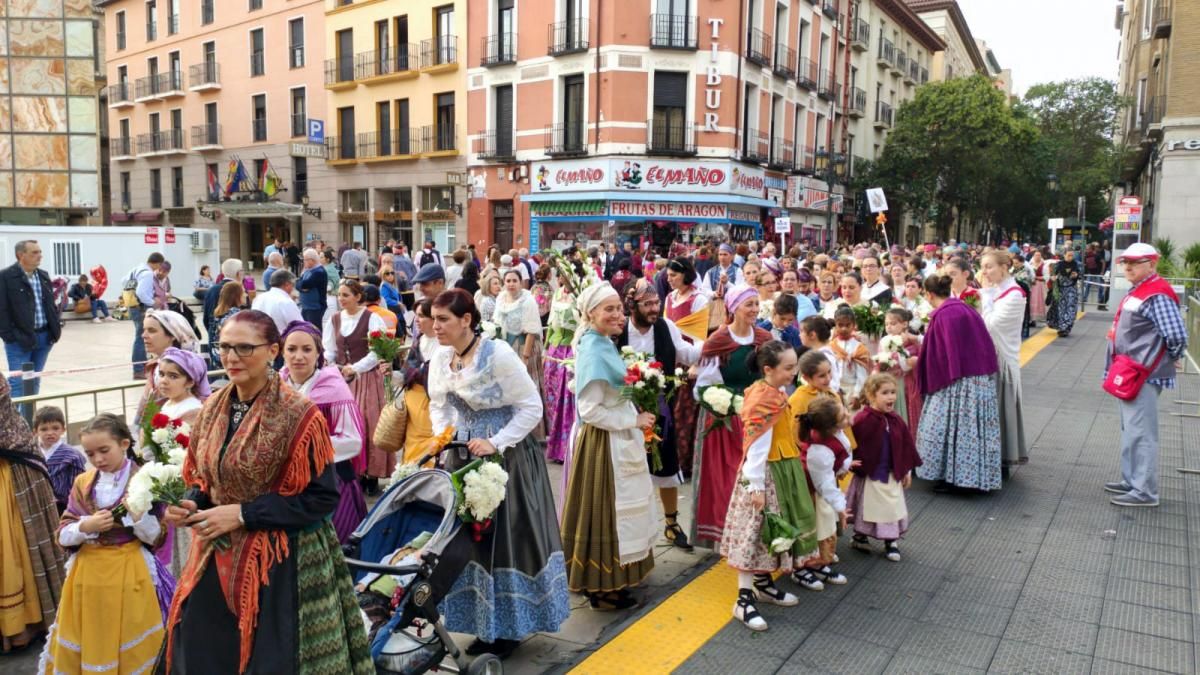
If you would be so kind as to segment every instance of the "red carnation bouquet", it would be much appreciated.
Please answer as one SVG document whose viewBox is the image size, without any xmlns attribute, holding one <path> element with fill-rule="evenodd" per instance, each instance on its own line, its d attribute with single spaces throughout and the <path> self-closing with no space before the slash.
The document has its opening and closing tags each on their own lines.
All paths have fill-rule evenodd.
<svg viewBox="0 0 1200 675">
<path fill-rule="evenodd" d="M 141 453 L 143 460 L 178 466 L 182 466 L 190 444 L 191 426 L 180 419 L 173 419 L 161 411 L 160 405 L 154 400 L 147 405 L 142 424 L 142 442 Z"/>
<path fill-rule="evenodd" d="M 395 396 L 392 385 L 392 375 L 390 367 L 399 353 L 404 349 L 403 341 L 394 337 L 389 337 L 385 331 L 375 330 L 368 334 L 368 345 L 370 350 L 381 362 L 390 365 L 385 375 L 385 391 L 388 403 L 392 402 Z"/>
<path fill-rule="evenodd" d="M 680 381 L 678 375 L 669 375 L 662 363 L 645 354 L 638 353 L 628 346 L 622 349 L 622 356 L 626 369 L 624 385 L 621 389 L 622 396 L 631 401 L 639 412 L 650 412 L 658 418 L 660 414 L 660 403 L 664 403 Z M 662 439 L 660 435 L 661 427 L 657 424 L 643 432 L 647 450 L 651 457 L 651 471 L 657 471 L 663 469 L 659 448 Z"/>
</svg>

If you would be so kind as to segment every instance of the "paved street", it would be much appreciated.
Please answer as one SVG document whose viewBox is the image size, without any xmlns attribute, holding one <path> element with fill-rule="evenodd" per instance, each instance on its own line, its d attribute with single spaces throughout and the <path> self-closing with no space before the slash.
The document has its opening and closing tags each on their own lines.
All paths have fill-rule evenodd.
<svg viewBox="0 0 1200 675">
<path fill-rule="evenodd" d="M 1196 672 L 1196 615 L 1200 605 L 1200 537 L 1194 534 L 1200 515 L 1199 477 L 1177 474 L 1176 466 L 1200 466 L 1200 420 L 1172 416 L 1177 398 L 1200 400 L 1200 376 L 1183 375 L 1182 389 L 1162 395 L 1162 507 L 1124 511 L 1109 505 L 1099 484 L 1116 476 L 1119 422 L 1113 401 L 1099 390 L 1104 335 L 1112 314 L 1085 315 L 1069 339 L 1034 336 L 1025 347 L 1031 353 L 1041 347 L 1024 368 L 1025 411 L 1033 458 L 995 495 L 976 497 L 934 495 L 922 484 L 908 493 L 913 526 L 902 545 L 904 561 L 898 564 L 841 547 L 842 567 L 851 583 L 816 593 L 798 590 L 802 603 L 796 608 L 759 607 L 772 626 L 765 634 L 752 634 L 729 617 L 735 592 L 733 573 L 714 556 L 688 555 L 661 545 L 639 614 L 594 613 L 575 597 L 573 614 L 561 634 L 532 637 L 505 665 L 508 673 L 614 672 L 753 673 L 837 672 L 854 673 L 1097 673 Z M 125 355 L 129 323 L 100 326 L 73 322 L 51 358 L 51 366 L 119 362 Z M 46 383 L 53 391 L 126 378 L 122 370 Z M 0 661 L 0 671 L 33 672 L 36 653 Z M 556 493 L 559 470 L 551 466 Z"/>
</svg>

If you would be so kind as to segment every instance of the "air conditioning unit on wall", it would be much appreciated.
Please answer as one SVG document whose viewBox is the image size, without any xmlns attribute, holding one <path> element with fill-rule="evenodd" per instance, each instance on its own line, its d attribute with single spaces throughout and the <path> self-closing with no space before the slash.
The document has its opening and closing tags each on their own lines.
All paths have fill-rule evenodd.
<svg viewBox="0 0 1200 675">
<path fill-rule="evenodd" d="M 190 233 L 191 241 L 191 248 L 193 252 L 206 252 L 216 249 L 217 245 L 217 237 L 215 232 L 207 231 L 199 231 Z"/>
</svg>

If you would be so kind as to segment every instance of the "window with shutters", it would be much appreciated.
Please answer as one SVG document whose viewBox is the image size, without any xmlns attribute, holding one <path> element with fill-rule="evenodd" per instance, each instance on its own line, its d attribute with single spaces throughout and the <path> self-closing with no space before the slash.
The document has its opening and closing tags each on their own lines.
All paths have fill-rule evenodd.
<svg viewBox="0 0 1200 675">
<path fill-rule="evenodd" d="M 395 102 L 395 115 L 397 131 L 397 154 L 404 155 L 414 154 L 415 151 L 412 146 L 413 133 L 410 128 L 409 107 L 409 99 L 397 99 Z"/>
<path fill-rule="evenodd" d="M 508 157 L 513 156 L 513 85 L 504 85 L 495 88 L 495 152 L 497 156 Z"/>
<path fill-rule="evenodd" d="M 82 274 L 81 255 L 81 241 L 52 241 L 53 271 L 54 276 L 64 276 L 73 280 Z"/>
<path fill-rule="evenodd" d="M 584 88 L 584 75 L 573 75 L 564 78 L 563 122 L 564 126 L 564 147 L 569 150 L 577 150 L 583 148 Z"/>
<path fill-rule="evenodd" d="M 685 132 L 687 116 L 688 73 L 678 72 L 654 71 L 654 80 L 652 134 L 652 143 L 655 148 L 668 149 L 682 149 L 685 143 Z"/>
</svg>

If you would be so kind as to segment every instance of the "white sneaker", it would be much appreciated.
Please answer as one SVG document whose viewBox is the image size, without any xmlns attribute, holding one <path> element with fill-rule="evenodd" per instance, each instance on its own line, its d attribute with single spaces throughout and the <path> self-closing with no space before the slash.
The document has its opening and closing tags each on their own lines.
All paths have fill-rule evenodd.
<svg viewBox="0 0 1200 675">
<path fill-rule="evenodd" d="M 765 631 L 768 627 L 767 623 L 758 612 L 754 605 L 755 591 L 743 588 L 739 590 L 739 595 L 733 609 L 733 616 L 740 621 L 748 628 L 757 632 Z"/>
<path fill-rule="evenodd" d="M 794 582 L 807 590 L 818 592 L 824 590 L 824 585 L 821 580 L 808 569 L 801 569 L 792 571 L 792 578 Z"/>
<path fill-rule="evenodd" d="M 97 324 L 102 323 L 102 320 L 98 317 L 94 318 L 93 318 L 92 322 L 93 324 Z"/>
</svg>

